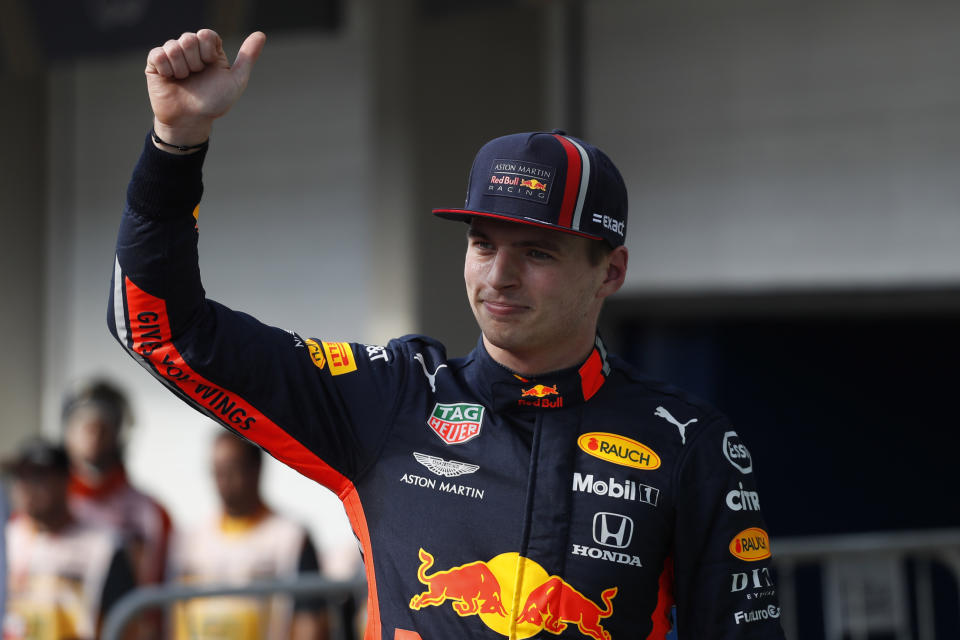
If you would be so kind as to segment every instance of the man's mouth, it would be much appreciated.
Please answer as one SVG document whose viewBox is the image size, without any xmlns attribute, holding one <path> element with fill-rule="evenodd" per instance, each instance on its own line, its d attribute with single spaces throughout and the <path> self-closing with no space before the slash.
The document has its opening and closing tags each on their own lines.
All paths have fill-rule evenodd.
<svg viewBox="0 0 960 640">
<path fill-rule="evenodd" d="M 496 317 L 505 317 L 521 313 L 528 309 L 528 306 L 513 302 L 489 300 L 483 299 L 481 303 L 486 311 L 490 314 Z"/>
</svg>

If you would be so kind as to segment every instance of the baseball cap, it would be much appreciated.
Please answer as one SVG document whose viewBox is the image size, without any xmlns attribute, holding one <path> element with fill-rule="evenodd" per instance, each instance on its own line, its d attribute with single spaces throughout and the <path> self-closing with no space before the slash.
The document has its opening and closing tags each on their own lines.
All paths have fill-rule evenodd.
<svg viewBox="0 0 960 640">
<path fill-rule="evenodd" d="M 466 221 L 478 216 L 512 221 L 565 232 L 593 239 L 603 239 L 613 247 L 624 245 L 627 217 L 627 193 L 622 177 L 612 161 L 599 149 L 560 130 L 549 132 L 517 133 L 496 138 L 483 146 L 476 155 L 470 174 L 465 205 L 462 209 L 448 208 L 434 209 L 433 213 L 442 218 Z"/>
<path fill-rule="evenodd" d="M 40 437 L 35 437 L 27 440 L 22 444 L 13 457 L 3 461 L 2 466 L 3 472 L 17 476 L 29 470 L 46 470 L 66 473 L 70 467 L 66 452 L 62 446 L 52 444 Z"/>
</svg>

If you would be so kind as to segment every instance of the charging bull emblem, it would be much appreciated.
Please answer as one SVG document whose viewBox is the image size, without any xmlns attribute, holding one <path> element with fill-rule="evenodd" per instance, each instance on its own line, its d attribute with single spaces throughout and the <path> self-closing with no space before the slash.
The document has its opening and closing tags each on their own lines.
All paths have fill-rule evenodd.
<svg viewBox="0 0 960 640">
<path fill-rule="evenodd" d="M 603 590 L 600 596 L 603 606 L 599 606 L 559 576 L 551 575 L 536 562 L 513 552 L 503 553 L 486 562 L 476 561 L 428 574 L 434 563 L 434 556 L 421 548 L 419 552 L 420 564 L 417 573 L 418 580 L 428 588 L 411 598 L 409 606 L 413 610 L 442 605 L 449 600 L 454 611 L 461 617 L 476 615 L 484 625 L 504 636 L 522 640 L 546 631 L 558 636 L 573 625 L 585 636 L 598 640 L 612 640 L 602 622 L 613 615 L 612 601 L 619 590 L 615 587 Z"/>
</svg>

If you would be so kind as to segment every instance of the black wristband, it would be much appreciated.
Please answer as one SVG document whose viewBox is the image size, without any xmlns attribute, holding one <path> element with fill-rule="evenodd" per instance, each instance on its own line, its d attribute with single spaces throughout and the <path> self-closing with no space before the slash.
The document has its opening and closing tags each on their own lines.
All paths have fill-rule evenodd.
<svg viewBox="0 0 960 640">
<path fill-rule="evenodd" d="M 151 137 L 154 142 L 161 145 L 176 149 L 182 152 L 204 148 L 209 145 L 209 139 L 199 144 L 186 146 L 169 143 L 159 138 L 154 129 L 151 129 Z"/>
</svg>

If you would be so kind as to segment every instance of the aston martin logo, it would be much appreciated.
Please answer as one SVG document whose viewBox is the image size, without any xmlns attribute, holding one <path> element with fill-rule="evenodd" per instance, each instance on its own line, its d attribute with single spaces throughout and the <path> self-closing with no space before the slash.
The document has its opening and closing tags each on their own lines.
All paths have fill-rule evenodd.
<svg viewBox="0 0 960 640">
<path fill-rule="evenodd" d="M 417 452 L 412 453 L 417 461 L 435 474 L 447 477 L 453 477 L 472 473 L 478 470 L 480 466 L 452 460 L 447 461 L 441 458 Z"/>
</svg>

